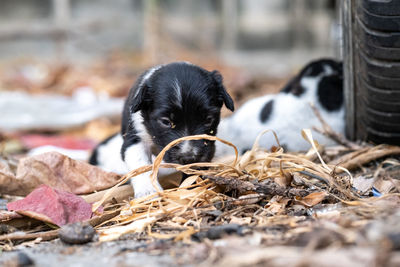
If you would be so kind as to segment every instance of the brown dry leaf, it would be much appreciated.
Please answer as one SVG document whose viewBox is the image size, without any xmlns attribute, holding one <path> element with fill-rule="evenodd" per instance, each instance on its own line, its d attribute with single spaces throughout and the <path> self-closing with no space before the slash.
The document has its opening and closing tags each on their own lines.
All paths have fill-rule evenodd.
<svg viewBox="0 0 400 267">
<path fill-rule="evenodd" d="M 27 157 L 20 160 L 15 174 L 13 173 L 8 166 L 0 165 L 0 193 L 12 195 L 23 196 L 28 194 L 41 184 L 46 184 L 56 189 L 70 192 L 76 194 L 85 194 L 105 189 L 115 185 L 118 181 L 120 177 L 116 174 L 107 172 L 97 167 L 82 161 L 74 160 L 66 156 L 56 152 L 50 152 L 31 157 Z"/>
<path fill-rule="evenodd" d="M 124 234 L 137 232 L 141 232 L 149 225 L 150 225 L 155 222 L 158 218 L 156 217 L 151 217 L 149 218 L 145 218 L 134 221 L 127 225 L 123 226 L 116 226 L 112 228 L 105 229 L 99 232 L 99 240 L 104 242 L 105 241 L 115 240 Z"/>
<path fill-rule="evenodd" d="M 328 197 L 328 193 L 324 191 L 320 191 L 322 192 L 314 192 L 302 198 L 296 199 L 297 201 L 298 202 L 308 207 L 311 207 L 319 203 L 323 200 L 324 200 L 327 195 Z"/>
<path fill-rule="evenodd" d="M 31 211 L 18 211 L 18 213 L 24 216 L 40 221 L 45 222 L 51 224 L 55 224 L 50 217 L 47 216 L 43 214 L 37 212 Z"/>
<path fill-rule="evenodd" d="M 194 175 L 192 176 L 191 176 L 185 179 L 179 186 L 181 188 L 187 187 L 191 185 L 196 181 L 199 179 L 200 179 L 198 175 Z"/>
<path fill-rule="evenodd" d="M 274 196 L 270 201 L 267 206 L 266 211 L 271 214 L 279 214 L 283 213 L 287 204 L 290 200 L 291 199 L 280 197 L 282 196 Z"/>
</svg>

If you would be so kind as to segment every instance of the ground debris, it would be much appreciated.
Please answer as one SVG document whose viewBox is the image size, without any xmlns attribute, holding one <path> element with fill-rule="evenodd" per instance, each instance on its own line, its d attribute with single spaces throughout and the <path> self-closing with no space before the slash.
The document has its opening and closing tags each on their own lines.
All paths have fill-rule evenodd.
<svg viewBox="0 0 400 267">
<path fill-rule="evenodd" d="M 33 260 L 27 254 L 23 252 L 18 252 L 14 257 L 5 262 L 3 266 L 10 267 L 22 267 L 35 266 L 35 264 Z"/>
<path fill-rule="evenodd" d="M 19 162 L 15 171 L 6 163 L 0 161 L 0 194 L 5 194 L 21 196 L 25 196 L 31 192 L 41 184 L 46 184 L 55 188 L 55 189 L 62 190 L 77 194 L 86 194 L 105 189 L 117 183 L 119 179 L 119 175 L 112 173 L 106 172 L 97 167 L 81 161 L 71 159 L 66 156 L 56 152 L 49 152 L 40 155 L 22 158 Z"/>
<path fill-rule="evenodd" d="M 156 255 L 185 255 L 176 259 L 179 264 L 197 264 L 221 266 L 243 266 L 268 263 L 274 266 L 321 264 L 336 253 L 341 254 L 343 266 L 349 266 L 353 253 L 360 253 L 367 256 L 357 261 L 354 266 L 362 266 L 367 262 L 382 262 L 382 255 L 389 255 L 399 249 L 398 215 L 400 200 L 398 179 L 399 161 L 395 158 L 389 158 L 398 148 L 379 146 L 361 146 L 358 151 L 349 148 L 337 150 L 336 158 L 345 158 L 345 163 L 355 157 L 376 160 L 369 155 L 374 151 L 389 148 L 391 153 L 378 153 L 387 158 L 370 164 L 378 168 L 353 169 L 352 173 L 336 162 L 326 164 L 323 160 L 325 149 L 314 146 L 308 153 L 286 153 L 279 147 L 268 151 L 256 147 L 229 162 L 200 163 L 184 165 L 162 163 L 164 149 L 156 159 L 154 165 L 141 167 L 121 178 L 115 187 L 83 197 L 92 204 L 95 211 L 100 205 L 105 205 L 105 214 L 90 220 L 90 224 L 96 229 L 100 243 L 107 241 L 132 240 L 141 243 L 119 252 L 117 256 L 140 252 Z M 154 180 L 159 168 L 174 168 L 189 176 L 180 187 L 165 190 L 143 198 L 127 200 L 132 193 L 131 187 L 123 184 L 131 178 L 143 172 L 152 171 Z M 15 232 L 1 235 L 0 242 L 8 251 L 13 249 L 9 241 L 26 246 L 36 244 L 42 240 L 54 239 L 61 235 L 61 230 L 50 231 L 42 229 L 32 233 Z M 371 253 L 370 247 L 381 246 L 381 254 Z M 198 136 L 193 138 L 219 140 L 215 137 Z M 194 137 L 187 137 L 176 141 L 166 149 L 180 142 Z M 396 255 L 386 261 L 391 264 L 397 262 Z"/>
<path fill-rule="evenodd" d="M 240 225 L 236 224 L 224 224 L 226 225 L 213 226 L 208 229 L 209 230 L 199 232 L 192 235 L 192 238 L 197 241 L 200 241 L 206 238 L 213 240 L 222 238 L 225 235 L 235 234 L 240 235 L 240 236 L 245 234 L 249 229 Z"/>
<path fill-rule="evenodd" d="M 42 221 L 59 226 L 67 224 L 90 219 L 92 216 L 91 204 L 87 203 L 84 199 L 71 193 L 54 189 L 46 185 L 41 185 L 27 196 L 26 198 L 9 203 L 7 205 L 8 210 L 15 211 L 20 214 Z"/>
<path fill-rule="evenodd" d="M 230 222 L 253 227 L 269 225 L 290 224 L 294 226 L 303 220 L 301 216 L 310 216 L 317 213 L 310 212 L 312 207 L 316 207 L 322 203 L 331 204 L 343 203 L 354 207 L 353 211 L 360 207 L 363 211 L 364 216 L 368 217 L 369 210 L 364 206 L 373 207 L 372 200 L 367 199 L 361 200 L 352 187 L 353 178 L 349 172 L 345 169 L 323 162 L 321 156 L 315 157 L 320 163 L 309 160 L 307 155 L 284 153 L 282 149 L 277 148 L 270 152 L 259 150 L 256 145 L 252 150 L 228 164 L 210 163 L 192 164 L 185 166 L 175 165 L 166 167 L 174 167 L 190 176 L 187 180 L 192 181 L 192 185 L 186 183 L 179 188 L 171 189 L 140 199 L 135 199 L 122 208 L 121 214 L 110 221 L 118 225 L 98 229 L 100 236 L 100 241 L 115 239 L 125 233 L 141 231 L 145 228 L 150 229 L 159 222 L 164 224 L 164 230 L 168 227 L 178 229 L 182 227 L 193 226 L 199 234 L 209 227 L 213 227 Z M 153 180 L 161 165 L 161 160 L 164 152 L 177 143 L 193 137 L 187 137 L 175 141 L 165 148 L 156 159 L 153 167 Z M 124 177 L 124 181 L 151 168 L 147 167 L 131 173 Z M 166 234 L 163 238 L 170 238 L 179 235 L 179 231 L 174 233 Z M 199 136 L 194 138 L 210 138 L 219 140 L 215 137 Z M 306 136 L 312 144 L 312 136 Z M 338 175 L 339 168 L 344 173 Z M 296 219 L 291 216 L 301 215 Z M 160 239 L 163 235 L 156 234 Z M 319 154 L 318 150 L 313 152 Z"/>
<path fill-rule="evenodd" d="M 64 242 L 68 244 L 82 244 L 90 242 L 93 238 L 95 234 L 95 230 L 94 229 L 90 224 L 78 222 L 78 223 L 69 224 L 65 225 L 58 231 L 58 235 L 60 239 Z"/>
<path fill-rule="evenodd" d="M 251 182 L 229 177 L 222 177 L 206 175 L 202 178 L 208 179 L 213 182 L 217 185 L 223 188 L 222 192 L 226 194 L 226 193 L 230 193 L 230 195 L 241 195 L 254 192 L 259 194 L 262 196 L 266 196 L 271 197 L 275 195 L 291 197 L 296 196 L 303 197 L 310 193 L 305 189 L 294 188 L 290 187 L 285 187 L 278 184 L 272 179 L 266 179 L 262 182 L 254 181 Z"/>
</svg>

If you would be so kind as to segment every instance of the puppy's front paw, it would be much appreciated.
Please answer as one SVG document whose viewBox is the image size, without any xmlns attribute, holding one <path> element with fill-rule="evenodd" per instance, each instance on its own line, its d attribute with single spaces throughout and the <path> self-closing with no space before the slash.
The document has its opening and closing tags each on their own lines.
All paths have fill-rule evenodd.
<svg viewBox="0 0 400 267">
<path fill-rule="evenodd" d="M 134 196 L 135 198 L 139 198 L 147 196 L 153 194 L 157 192 L 163 190 L 157 180 L 156 184 L 157 188 L 154 187 L 149 176 L 147 175 L 140 175 L 133 178 L 132 177 L 131 184 L 132 185 L 134 192 Z"/>
<path fill-rule="evenodd" d="M 145 189 L 140 189 L 134 188 L 134 198 L 140 198 L 148 196 L 153 194 L 157 192 L 157 190 L 153 188 L 147 190 Z"/>
</svg>

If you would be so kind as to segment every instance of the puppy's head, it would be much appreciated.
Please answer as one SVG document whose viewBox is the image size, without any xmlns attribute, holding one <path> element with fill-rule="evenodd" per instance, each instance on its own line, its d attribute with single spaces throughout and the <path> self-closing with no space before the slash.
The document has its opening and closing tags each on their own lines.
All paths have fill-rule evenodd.
<svg viewBox="0 0 400 267">
<path fill-rule="evenodd" d="M 233 112 L 234 109 L 233 101 L 225 89 L 222 82 L 222 76 L 216 71 L 209 72 L 197 66 L 187 63 L 180 62 L 159 66 L 149 71 L 143 75 L 130 104 L 131 114 L 139 112 L 143 118 L 143 124 L 153 143 L 158 151 L 162 149 L 173 140 L 185 136 L 201 134 L 216 135 L 217 129 L 220 119 L 220 110 L 223 104 Z M 170 149 L 166 154 L 164 160 L 168 162 L 186 164 L 196 162 L 210 161 L 214 155 L 215 149 L 214 142 L 206 140 L 186 141 Z"/>
<path fill-rule="evenodd" d="M 328 111 L 334 111 L 341 108 L 343 103 L 343 70 L 342 63 L 331 59 L 322 59 L 313 61 L 306 65 L 282 90 L 282 92 L 289 93 L 299 97 L 306 96 L 312 98 L 316 97 L 316 99 L 321 105 L 324 108 Z"/>
</svg>

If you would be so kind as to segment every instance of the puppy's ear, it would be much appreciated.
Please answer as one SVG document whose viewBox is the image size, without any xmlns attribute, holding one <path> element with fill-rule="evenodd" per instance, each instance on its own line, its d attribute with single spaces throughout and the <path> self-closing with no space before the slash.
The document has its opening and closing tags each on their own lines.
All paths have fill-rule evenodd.
<svg viewBox="0 0 400 267">
<path fill-rule="evenodd" d="M 147 99 L 146 97 L 149 86 L 144 82 L 142 83 L 137 85 L 137 87 L 135 90 L 131 89 L 132 94 L 130 97 L 130 107 L 131 113 L 134 113 L 145 108 L 148 103 Z"/>
<path fill-rule="evenodd" d="M 218 95 L 221 100 L 229 110 L 234 111 L 234 105 L 233 101 L 231 97 L 227 92 L 223 84 L 223 78 L 221 74 L 216 70 L 215 70 L 211 72 L 211 74 L 217 85 L 218 91 Z"/>
<path fill-rule="evenodd" d="M 300 96 L 305 92 L 305 88 L 300 84 L 300 80 L 301 81 L 299 77 L 296 77 L 289 81 L 281 91 L 281 92 L 288 93 L 292 94 L 296 96 Z"/>
</svg>

